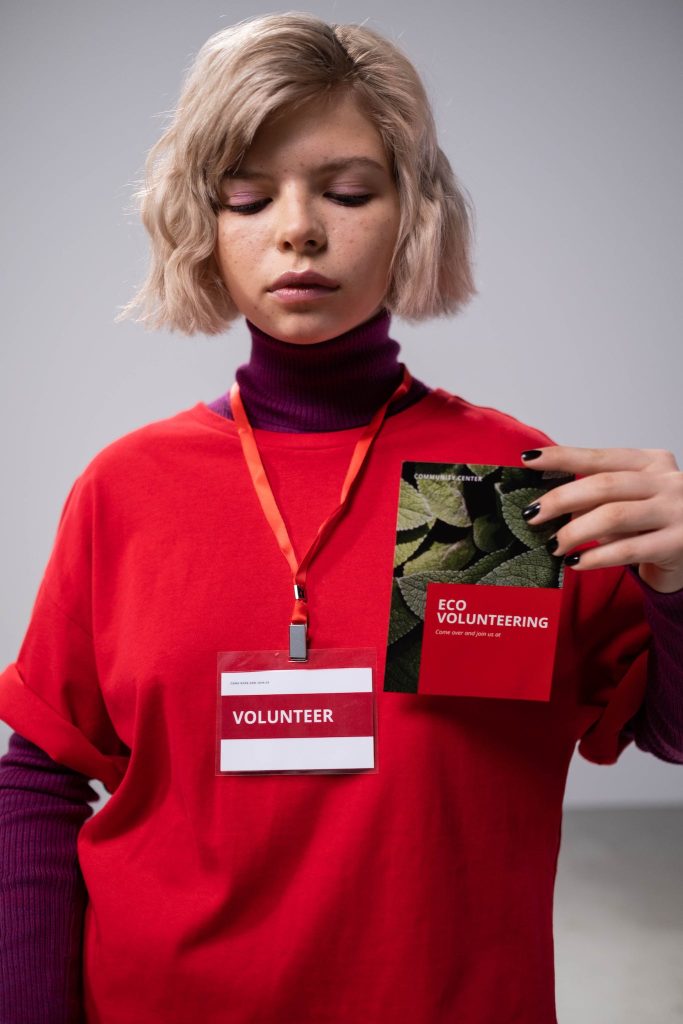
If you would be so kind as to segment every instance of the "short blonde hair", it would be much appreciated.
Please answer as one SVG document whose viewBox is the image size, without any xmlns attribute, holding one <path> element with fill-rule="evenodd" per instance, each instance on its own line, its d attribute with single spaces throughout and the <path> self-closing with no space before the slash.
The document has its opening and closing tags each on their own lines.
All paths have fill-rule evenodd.
<svg viewBox="0 0 683 1024">
<path fill-rule="evenodd" d="M 223 332 L 239 313 L 221 277 L 214 253 L 223 176 L 237 167 L 266 117 L 340 90 L 351 91 L 382 138 L 398 190 L 401 216 L 384 305 L 394 314 L 412 322 L 455 313 L 476 294 L 470 262 L 474 210 L 465 190 L 458 184 L 447 157 L 438 146 L 434 118 L 426 91 L 414 66 L 395 45 L 370 28 L 356 25 L 330 25 L 309 13 L 293 12 L 251 18 L 213 34 L 201 48 L 188 72 L 169 127 L 151 149 L 146 159 L 144 183 L 135 194 L 143 224 L 151 237 L 151 258 L 148 276 L 136 295 L 115 318 L 119 322 L 140 308 L 143 314 L 135 318 L 149 329 L 166 327 L 190 335 L 199 332 L 211 335 Z"/>
</svg>

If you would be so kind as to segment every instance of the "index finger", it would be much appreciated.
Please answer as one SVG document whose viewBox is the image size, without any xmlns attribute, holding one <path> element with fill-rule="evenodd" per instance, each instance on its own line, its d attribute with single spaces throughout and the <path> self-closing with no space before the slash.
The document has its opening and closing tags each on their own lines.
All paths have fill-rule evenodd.
<svg viewBox="0 0 683 1024">
<path fill-rule="evenodd" d="M 546 470 L 560 470 L 583 475 L 606 471 L 633 470 L 643 469 L 652 462 L 652 454 L 648 449 L 630 448 L 590 448 L 562 445 L 553 445 L 537 449 L 532 449 L 521 453 L 521 460 L 535 468 Z"/>
</svg>

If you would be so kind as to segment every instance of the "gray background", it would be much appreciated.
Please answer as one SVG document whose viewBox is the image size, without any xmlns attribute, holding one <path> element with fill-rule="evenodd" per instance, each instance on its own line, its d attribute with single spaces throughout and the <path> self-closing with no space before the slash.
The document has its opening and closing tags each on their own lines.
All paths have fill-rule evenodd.
<svg viewBox="0 0 683 1024">
<path fill-rule="evenodd" d="M 683 5 L 673 0 L 550 2 L 428 3 L 400 8 L 386 0 L 312 4 L 305 8 L 332 22 L 366 22 L 402 45 L 421 73 L 432 96 L 443 147 L 477 207 L 476 279 L 480 294 L 460 317 L 411 327 L 394 318 L 392 330 L 414 375 L 478 403 L 501 408 L 569 445 L 668 447 L 682 465 L 680 384 L 683 374 L 680 334 L 682 305 L 683 153 L 681 134 Z M 240 19 L 291 7 L 209 1 L 104 5 L 72 2 L 4 5 L 0 64 L 3 104 L 2 222 L 3 242 L 2 447 L 0 663 L 16 658 L 68 489 L 93 454 L 128 430 L 224 392 L 249 349 L 243 325 L 218 338 L 149 334 L 136 324 L 114 325 L 113 318 L 143 276 L 147 247 L 144 231 L 127 209 L 145 157 L 176 101 L 183 72 L 209 34 Z M 566 805 L 683 803 L 683 772 L 631 747 L 615 767 L 601 768 L 573 758 Z"/>
</svg>

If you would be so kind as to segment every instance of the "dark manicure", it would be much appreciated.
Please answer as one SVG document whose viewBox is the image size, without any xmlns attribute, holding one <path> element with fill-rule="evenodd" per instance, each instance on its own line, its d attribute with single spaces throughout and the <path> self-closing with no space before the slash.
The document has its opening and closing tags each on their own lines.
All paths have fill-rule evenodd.
<svg viewBox="0 0 683 1024">
<path fill-rule="evenodd" d="M 548 541 L 546 545 L 547 551 L 551 554 L 553 554 L 559 545 L 557 537 L 553 535 Z"/>
<path fill-rule="evenodd" d="M 521 456 L 522 460 L 526 461 L 530 461 L 537 458 L 542 455 L 542 451 L 537 449 L 530 450 L 522 451 Z"/>
<path fill-rule="evenodd" d="M 572 554 L 564 557 L 564 564 L 568 566 L 573 566 L 578 563 L 580 558 L 580 554 Z"/>
<path fill-rule="evenodd" d="M 540 503 L 537 502 L 529 505 L 522 510 L 522 517 L 527 521 L 531 519 L 537 515 L 540 510 Z"/>
</svg>

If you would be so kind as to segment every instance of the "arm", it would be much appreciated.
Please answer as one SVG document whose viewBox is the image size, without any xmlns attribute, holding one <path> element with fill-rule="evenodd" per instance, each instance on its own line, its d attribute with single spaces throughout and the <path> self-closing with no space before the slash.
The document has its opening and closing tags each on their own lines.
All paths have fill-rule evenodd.
<svg viewBox="0 0 683 1024">
<path fill-rule="evenodd" d="M 645 611 L 653 636 L 648 662 L 648 679 L 644 702 L 638 712 L 624 728 L 625 735 L 632 737 L 639 748 L 672 763 L 683 763 L 683 589 L 668 593 L 660 593 L 649 586 L 640 576 L 636 567 L 630 566 L 630 570 L 641 586 L 645 600 Z"/>
<path fill-rule="evenodd" d="M 78 831 L 93 809 L 88 805 L 99 798 L 85 776 L 57 763 L 40 749 L 15 732 L 11 737 L 8 752 L 0 760 L 0 884 L 2 891 L 0 918 L 0 1024 L 78 1024 L 82 1019 L 81 966 L 83 917 L 87 895 L 78 863 L 76 848 Z"/>
<path fill-rule="evenodd" d="M 543 470 L 558 470 L 578 474 L 575 480 L 557 487 L 521 513 L 524 519 L 539 525 L 552 517 L 569 513 L 571 518 L 548 542 L 548 549 L 575 572 L 620 565 L 627 566 L 641 587 L 652 639 L 647 661 L 647 682 L 643 704 L 621 732 L 625 738 L 635 738 L 637 745 L 664 760 L 683 764 L 683 525 L 683 476 L 672 453 L 659 449 L 588 449 L 558 445 L 522 452 L 521 460 Z M 580 545 L 589 545 L 570 554 L 566 553 Z"/>
</svg>

